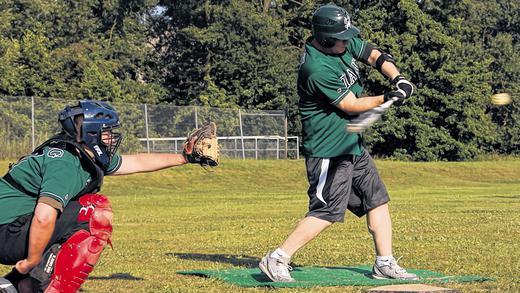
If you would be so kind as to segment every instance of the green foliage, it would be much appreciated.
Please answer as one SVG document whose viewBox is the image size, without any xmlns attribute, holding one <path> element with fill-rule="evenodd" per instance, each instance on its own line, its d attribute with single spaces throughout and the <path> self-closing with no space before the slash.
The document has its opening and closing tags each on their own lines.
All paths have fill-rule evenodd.
<svg viewBox="0 0 520 293">
<path fill-rule="evenodd" d="M 156 104 L 162 102 L 170 104 L 235 109 L 288 109 L 290 135 L 301 134 L 297 105 L 296 83 L 297 65 L 305 39 L 311 35 L 310 19 L 315 8 L 330 1 L 247 1 L 243 0 L 193 1 L 131 0 L 42 1 L 0 0 L 0 94 L 8 96 L 33 96 L 71 100 L 89 98 L 115 102 Z M 455 1 L 421 0 L 344 0 L 334 2 L 351 12 L 354 23 L 361 29 L 362 37 L 395 56 L 400 69 L 417 87 L 416 93 L 405 105 L 392 111 L 366 135 L 367 145 L 376 155 L 413 160 L 462 160 L 473 159 L 485 153 L 520 154 L 520 107 L 517 100 L 520 90 L 520 2 L 507 0 L 489 1 L 477 0 Z M 365 87 L 367 94 L 381 94 L 389 89 L 389 83 L 377 71 L 365 66 L 361 69 L 366 78 Z M 490 94 L 509 91 L 513 97 L 512 105 L 497 107 L 489 104 Z M 165 126 L 158 126 L 154 131 L 164 130 Z"/>
<path fill-rule="evenodd" d="M 284 29 L 284 20 L 262 12 L 259 6 L 247 1 L 233 1 L 224 3 L 185 4 L 167 3 L 165 14 L 172 18 L 172 26 L 163 26 L 161 50 L 166 50 L 158 67 L 173 68 L 163 72 L 162 79 L 169 82 L 174 87 L 172 100 L 179 104 L 194 104 L 206 106 L 233 107 L 239 106 L 243 108 L 271 109 L 282 108 L 289 104 L 294 104 L 296 100 L 294 81 L 296 77 L 296 67 L 300 49 L 288 43 L 289 35 Z"/>
<path fill-rule="evenodd" d="M 144 1 L 83 1 L 79 2 L 61 1 L 0 1 L 0 27 L 4 28 L 0 34 L 0 92 L 5 94 L 73 99 L 96 99 L 114 101 L 143 102 L 156 103 L 165 92 L 159 84 L 146 84 L 144 80 L 149 69 L 144 65 L 152 48 L 147 46 L 146 16 L 155 3 Z"/>
</svg>

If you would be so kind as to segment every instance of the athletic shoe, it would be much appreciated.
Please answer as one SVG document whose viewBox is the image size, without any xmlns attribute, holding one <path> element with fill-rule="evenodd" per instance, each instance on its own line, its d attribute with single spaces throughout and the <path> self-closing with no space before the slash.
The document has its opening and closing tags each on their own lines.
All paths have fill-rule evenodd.
<svg viewBox="0 0 520 293">
<path fill-rule="evenodd" d="M 393 259 L 387 263 L 389 264 L 381 265 L 383 266 L 378 266 L 377 261 L 374 265 L 372 271 L 372 277 L 376 279 L 390 279 L 413 280 L 419 280 L 419 278 L 416 274 L 409 273 L 404 269 L 397 264 L 398 260 Z"/>
<path fill-rule="evenodd" d="M 259 267 L 263 273 L 264 273 L 274 282 L 293 282 L 296 280 L 291 277 L 289 271 L 293 270 L 289 263 L 289 259 L 271 257 L 271 253 L 269 251 L 266 256 L 264 256 L 259 264 Z"/>
</svg>

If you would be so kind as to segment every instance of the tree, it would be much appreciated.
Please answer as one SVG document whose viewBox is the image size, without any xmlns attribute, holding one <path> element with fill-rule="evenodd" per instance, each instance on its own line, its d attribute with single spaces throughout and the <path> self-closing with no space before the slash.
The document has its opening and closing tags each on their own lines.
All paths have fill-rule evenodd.
<svg viewBox="0 0 520 293">
<path fill-rule="evenodd" d="M 146 46 L 148 25 L 146 19 L 155 3 L 143 0 L 123 1 L 94 1 L 90 0 L 78 2 L 70 1 L 16 1 L 0 1 L 0 24 L 3 29 L 0 38 L 0 72 L 6 73 L 0 76 L 0 92 L 5 94 L 76 99 L 85 98 L 133 102 L 157 102 L 165 92 L 159 84 L 144 79 L 150 69 L 146 67 L 147 56 L 151 49 Z"/>
</svg>

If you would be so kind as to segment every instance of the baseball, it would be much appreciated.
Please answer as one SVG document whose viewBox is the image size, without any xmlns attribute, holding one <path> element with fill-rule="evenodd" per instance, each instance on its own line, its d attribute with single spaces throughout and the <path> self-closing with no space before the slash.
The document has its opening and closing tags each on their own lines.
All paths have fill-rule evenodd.
<svg viewBox="0 0 520 293">
<path fill-rule="evenodd" d="M 499 93 L 491 96 L 491 102 L 493 105 L 497 105 L 501 106 L 502 105 L 506 105 L 512 102 L 512 99 L 510 94 L 508 93 Z"/>
</svg>

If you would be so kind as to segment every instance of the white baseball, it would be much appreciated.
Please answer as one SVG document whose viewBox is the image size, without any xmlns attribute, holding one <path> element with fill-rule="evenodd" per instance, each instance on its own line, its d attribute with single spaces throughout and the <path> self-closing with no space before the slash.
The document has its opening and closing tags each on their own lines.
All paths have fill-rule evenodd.
<svg viewBox="0 0 520 293">
<path fill-rule="evenodd" d="M 491 103 L 494 105 L 498 105 L 498 106 L 510 104 L 512 101 L 511 95 L 508 93 L 499 93 L 491 96 Z"/>
</svg>

